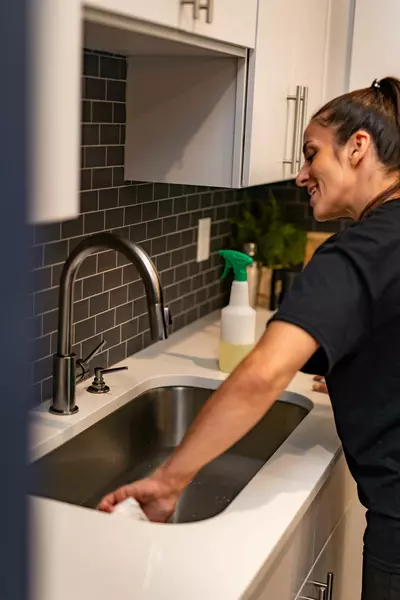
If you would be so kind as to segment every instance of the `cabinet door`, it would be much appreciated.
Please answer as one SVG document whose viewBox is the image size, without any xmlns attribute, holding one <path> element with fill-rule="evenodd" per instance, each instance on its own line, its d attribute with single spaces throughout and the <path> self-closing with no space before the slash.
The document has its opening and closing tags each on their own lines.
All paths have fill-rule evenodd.
<svg viewBox="0 0 400 600">
<path fill-rule="evenodd" d="M 350 90 L 369 86 L 375 78 L 381 79 L 386 76 L 395 76 L 400 77 L 400 65 L 399 61 L 400 49 L 400 38 L 398 32 L 398 27 L 400 19 L 400 2 L 396 0 L 358 0 L 356 4 L 352 56 L 350 80 Z"/>
<path fill-rule="evenodd" d="M 296 66 L 295 71 L 296 85 L 305 86 L 308 93 L 304 118 L 305 127 L 314 112 L 323 105 L 325 98 L 326 73 L 328 54 L 329 27 L 330 5 L 331 0 L 301 0 L 296 4 L 297 14 L 296 43 Z"/>
<path fill-rule="evenodd" d="M 246 133 L 244 150 L 243 186 L 258 185 L 295 177 L 301 162 L 302 135 L 309 118 L 324 101 L 327 55 L 330 0 L 302 0 L 298 3 L 291 0 L 259 0 L 256 48 L 250 55 L 246 123 Z"/>
<path fill-rule="evenodd" d="M 30 78 L 29 126 L 30 132 L 29 163 L 31 181 L 30 190 L 30 219 L 35 222 L 44 222 L 74 218 L 79 215 L 80 120 L 81 106 L 80 76 L 81 72 L 81 11 L 80 0 L 39 0 L 30 4 L 32 12 L 29 20 L 30 36 L 29 68 Z"/>
<path fill-rule="evenodd" d="M 341 519 L 325 546 L 314 566 L 310 576 L 310 581 L 326 583 L 328 571 L 333 573 L 333 589 L 332 600 L 354 600 L 361 597 L 362 560 L 363 540 L 363 535 L 365 528 L 365 511 L 357 499 L 354 499 Z M 318 598 L 318 588 L 314 585 L 307 582 L 299 594 L 298 600 L 305 597 Z"/>
<path fill-rule="evenodd" d="M 171 27 L 177 28 L 179 24 L 180 0 L 85 0 L 85 5 L 112 13 Z"/>
<path fill-rule="evenodd" d="M 254 48 L 256 35 L 257 13 L 257 0 L 212 0 L 201 0 L 199 4 L 203 7 L 195 21 L 194 30 L 196 34 L 237 45 L 250 48 Z"/>
<path fill-rule="evenodd" d="M 242 183 L 244 187 L 263 184 L 281 180 L 289 175 L 283 159 L 292 155 L 294 122 L 294 103 L 286 98 L 295 93 L 296 87 L 294 83 L 296 46 L 293 42 L 296 30 L 296 19 L 293 15 L 292 8 L 293 4 L 292 0 L 259 0 L 256 49 L 250 52 L 249 65 L 244 148 L 243 173 Z"/>
<path fill-rule="evenodd" d="M 324 102 L 332 99 L 349 91 L 349 84 L 354 18 L 355 0 L 331 0 L 330 11 L 328 53 L 326 85 Z"/>
</svg>

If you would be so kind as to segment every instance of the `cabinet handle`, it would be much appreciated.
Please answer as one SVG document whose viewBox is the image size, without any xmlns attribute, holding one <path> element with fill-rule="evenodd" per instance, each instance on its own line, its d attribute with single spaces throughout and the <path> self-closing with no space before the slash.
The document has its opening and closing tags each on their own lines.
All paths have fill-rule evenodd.
<svg viewBox="0 0 400 600">
<path fill-rule="evenodd" d="M 201 10 L 206 10 L 206 22 L 211 24 L 213 20 L 214 10 L 214 0 L 208 0 L 203 4 L 201 4 L 201 0 L 180 0 L 181 5 L 193 5 L 193 19 L 196 20 L 200 19 Z"/>
<path fill-rule="evenodd" d="M 327 600 L 332 600 L 333 598 L 333 574 L 332 572 L 328 572 L 327 577 L 327 589 L 326 587 L 327 595 Z"/>
<path fill-rule="evenodd" d="M 303 138 L 304 132 L 306 125 L 307 113 L 308 99 L 308 95 L 309 91 L 307 85 L 303 89 L 302 102 L 301 119 L 300 126 L 299 145 L 297 162 L 298 164 L 298 170 L 300 170 L 301 164 L 301 160 L 303 148 L 302 149 L 303 143 Z"/>
<path fill-rule="evenodd" d="M 315 581 L 309 581 L 308 584 L 315 586 L 318 590 L 318 600 L 332 600 L 333 596 L 332 597 L 333 591 L 333 573 L 328 571 L 326 583 L 317 582 Z M 306 596 L 300 596 L 298 600 L 317 600 Z"/>
<path fill-rule="evenodd" d="M 295 116 L 293 134 L 293 139 L 292 154 L 291 159 L 283 160 L 284 164 L 291 164 L 291 174 L 295 175 L 296 171 L 296 166 L 298 162 L 297 158 L 299 142 L 298 143 L 299 124 L 301 113 L 301 103 L 303 90 L 302 86 L 297 86 L 295 96 L 287 96 L 287 100 L 290 101 L 295 100 Z"/>
<path fill-rule="evenodd" d="M 200 5 L 200 10 L 206 10 L 206 22 L 210 24 L 212 23 L 214 14 L 214 0 L 206 0 L 206 2 L 204 5 Z"/>
<path fill-rule="evenodd" d="M 193 7 L 193 19 L 197 21 L 200 17 L 200 0 L 180 0 L 181 7 L 183 5 L 192 5 Z"/>
</svg>

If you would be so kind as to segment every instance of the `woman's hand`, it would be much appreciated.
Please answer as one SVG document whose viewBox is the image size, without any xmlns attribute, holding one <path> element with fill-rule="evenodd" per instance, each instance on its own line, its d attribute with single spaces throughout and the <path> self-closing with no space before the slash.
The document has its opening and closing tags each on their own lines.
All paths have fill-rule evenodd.
<svg viewBox="0 0 400 600">
<path fill-rule="evenodd" d="M 314 384 L 313 385 L 313 390 L 319 392 L 329 394 L 327 386 L 324 377 L 317 375 L 313 377 L 313 381 L 318 382 Z"/>
<path fill-rule="evenodd" d="M 156 472 L 152 476 L 121 487 L 104 497 L 98 506 L 99 510 L 110 513 L 113 512 L 115 505 L 124 500 L 130 497 L 134 498 L 140 505 L 142 509 L 150 521 L 157 522 L 166 522 L 170 517 L 174 511 L 180 492 L 174 489 L 171 483 L 166 482 Z"/>
</svg>

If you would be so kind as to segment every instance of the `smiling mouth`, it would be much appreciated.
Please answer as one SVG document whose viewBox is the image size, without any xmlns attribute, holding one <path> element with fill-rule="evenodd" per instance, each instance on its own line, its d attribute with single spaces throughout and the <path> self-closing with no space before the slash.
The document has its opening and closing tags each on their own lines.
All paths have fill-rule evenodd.
<svg viewBox="0 0 400 600">
<path fill-rule="evenodd" d="M 318 186 L 316 185 L 312 186 L 311 185 L 308 189 L 308 192 L 310 196 L 310 205 L 313 206 L 314 206 L 314 198 L 315 194 L 318 190 Z"/>
<path fill-rule="evenodd" d="M 317 190 L 318 186 L 316 185 L 314 186 L 312 186 L 308 188 L 308 192 L 311 198 L 314 195 Z"/>
</svg>

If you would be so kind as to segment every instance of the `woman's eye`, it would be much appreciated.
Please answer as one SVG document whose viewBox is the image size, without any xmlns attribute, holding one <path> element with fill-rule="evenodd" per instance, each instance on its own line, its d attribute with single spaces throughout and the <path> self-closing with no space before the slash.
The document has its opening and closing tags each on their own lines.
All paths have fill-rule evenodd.
<svg viewBox="0 0 400 600">
<path fill-rule="evenodd" d="M 316 152 L 308 154 L 305 158 L 307 162 L 312 163 L 313 159 L 315 158 Z"/>
</svg>

